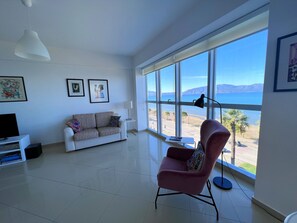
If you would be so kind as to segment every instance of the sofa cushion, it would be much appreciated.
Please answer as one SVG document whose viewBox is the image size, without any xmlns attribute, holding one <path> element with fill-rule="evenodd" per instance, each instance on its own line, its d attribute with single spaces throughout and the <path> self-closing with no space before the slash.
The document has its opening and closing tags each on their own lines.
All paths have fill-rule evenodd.
<svg viewBox="0 0 297 223">
<path fill-rule="evenodd" d="M 115 113 L 112 112 L 99 112 L 101 113 L 97 113 L 95 114 L 96 118 L 96 122 L 97 128 L 102 127 L 108 126 L 110 121 L 111 116 Z"/>
<path fill-rule="evenodd" d="M 96 128 L 96 125 L 95 114 L 75 114 L 77 115 L 73 115 L 73 118 L 78 120 L 80 123 L 82 131 L 83 129 Z"/>
<path fill-rule="evenodd" d="M 120 128 L 116 127 L 100 127 L 99 129 L 98 127 L 99 136 L 106 136 L 114 134 L 120 133 Z"/>
<path fill-rule="evenodd" d="M 84 140 L 92 138 L 97 138 L 99 136 L 98 132 L 96 128 L 88 128 L 90 129 L 86 129 L 81 131 L 74 134 L 74 139 L 75 141 Z"/>
</svg>

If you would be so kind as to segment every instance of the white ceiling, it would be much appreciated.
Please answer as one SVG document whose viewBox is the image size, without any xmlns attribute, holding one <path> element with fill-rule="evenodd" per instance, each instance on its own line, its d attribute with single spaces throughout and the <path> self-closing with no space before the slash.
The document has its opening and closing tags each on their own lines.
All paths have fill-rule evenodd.
<svg viewBox="0 0 297 223">
<path fill-rule="evenodd" d="M 28 9 L 21 2 L 21 0 L 0 0 L 0 40 L 15 42 L 21 37 L 25 28 L 31 24 L 32 30 L 38 32 L 39 36 L 46 46 L 52 47 L 73 48 L 119 55 L 133 56 L 160 34 L 160 32 L 168 27 L 193 7 L 198 4 L 200 0 L 32 0 L 33 6 Z"/>
</svg>

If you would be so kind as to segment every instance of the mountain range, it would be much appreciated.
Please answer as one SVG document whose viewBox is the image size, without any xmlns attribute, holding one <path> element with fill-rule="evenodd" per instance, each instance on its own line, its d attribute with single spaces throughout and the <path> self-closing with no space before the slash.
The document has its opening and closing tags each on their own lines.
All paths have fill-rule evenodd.
<svg viewBox="0 0 297 223">
<path fill-rule="evenodd" d="M 263 84 L 242 85 L 237 85 L 221 84 L 222 85 L 217 85 L 216 93 L 243 93 L 258 92 L 262 92 L 263 90 Z M 183 92 L 181 93 L 184 95 L 198 95 L 204 93 L 204 94 L 207 93 L 207 87 L 205 86 L 201 87 L 199 87 L 190 89 Z M 173 92 L 168 92 L 164 93 L 161 94 L 165 95 L 171 95 L 175 93 Z M 152 91 L 148 91 L 149 95 L 152 96 L 156 93 Z"/>
</svg>

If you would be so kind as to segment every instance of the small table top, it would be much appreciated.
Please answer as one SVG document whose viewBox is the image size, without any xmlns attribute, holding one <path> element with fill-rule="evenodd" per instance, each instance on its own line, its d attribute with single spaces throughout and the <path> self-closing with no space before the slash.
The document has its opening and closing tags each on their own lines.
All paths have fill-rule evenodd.
<svg viewBox="0 0 297 223">
<path fill-rule="evenodd" d="M 135 122 L 137 120 L 130 118 L 125 119 L 126 122 Z"/>
<path fill-rule="evenodd" d="M 194 138 L 192 137 L 179 137 L 171 136 L 167 136 L 165 141 L 168 142 L 172 142 L 186 144 L 195 144 Z"/>
<path fill-rule="evenodd" d="M 297 212 L 293 212 L 295 213 L 292 213 L 286 217 L 285 221 L 283 222 L 286 223 L 296 223 L 297 221 Z"/>
</svg>

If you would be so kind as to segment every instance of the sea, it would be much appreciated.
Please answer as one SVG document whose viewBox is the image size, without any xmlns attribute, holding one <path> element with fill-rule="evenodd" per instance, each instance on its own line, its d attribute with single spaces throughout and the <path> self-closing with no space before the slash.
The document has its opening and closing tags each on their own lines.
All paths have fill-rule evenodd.
<svg viewBox="0 0 297 223">
<path fill-rule="evenodd" d="M 220 93 L 216 94 L 216 100 L 222 104 L 239 104 L 258 105 L 262 105 L 262 98 L 263 92 L 246 92 L 244 93 Z M 260 119 L 261 111 L 241 110 L 248 118 L 248 123 L 254 125 L 259 125 Z M 189 115 L 200 116 L 205 117 L 206 113 L 206 108 L 202 109 L 194 106 L 182 106 L 182 111 L 185 112 Z M 199 95 L 190 94 L 192 95 L 183 95 L 181 101 L 186 102 L 192 102 L 200 97 L 200 93 Z M 162 104 L 162 110 L 165 111 L 174 112 L 174 105 Z M 167 101 L 169 100 L 174 101 L 174 94 L 163 94 L 161 101 Z M 150 103 L 148 108 L 155 109 L 154 104 Z M 147 100 L 155 100 L 154 96 L 149 96 Z M 223 112 L 228 109 L 223 109 Z M 206 98 L 205 101 L 206 103 Z"/>
</svg>

